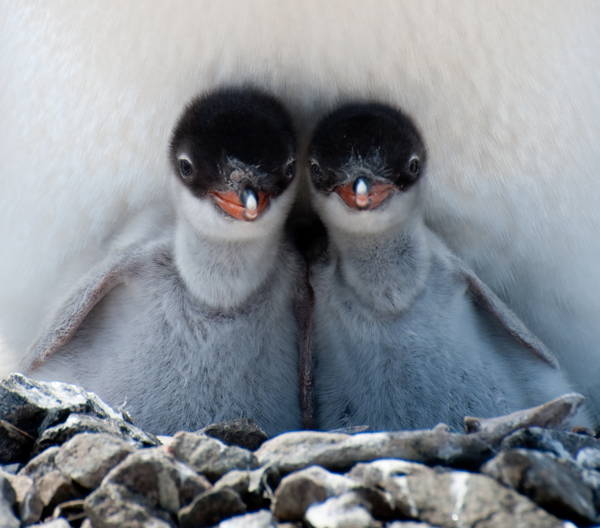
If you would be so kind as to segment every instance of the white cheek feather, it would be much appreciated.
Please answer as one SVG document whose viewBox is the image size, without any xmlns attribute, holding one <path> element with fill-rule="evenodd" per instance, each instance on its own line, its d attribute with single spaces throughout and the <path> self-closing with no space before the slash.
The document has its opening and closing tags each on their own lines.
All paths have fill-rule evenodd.
<svg viewBox="0 0 600 528">
<path fill-rule="evenodd" d="M 173 179 L 173 199 L 176 203 L 176 207 L 179 212 L 194 228 L 197 233 L 208 239 L 223 241 L 240 241 L 265 238 L 282 227 L 293 201 L 298 183 L 294 180 L 283 194 L 271 202 L 263 214 L 254 221 L 246 221 L 235 219 L 226 214 L 209 198 L 200 199 L 194 196 L 177 181 Z"/>
<path fill-rule="evenodd" d="M 228 82 L 252 81 L 280 96 L 298 113 L 298 120 L 310 129 L 317 117 L 343 97 L 376 97 L 401 106 L 418 122 L 429 151 L 426 188 L 428 224 L 497 291 L 556 353 L 580 390 L 598 394 L 600 326 L 596 323 L 600 310 L 600 209 L 596 203 L 600 192 L 600 99 L 597 95 L 600 77 L 595 50 L 600 49 L 599 9 L 596 1 L 528 3 L 517 0 L 493 0 L 479 3 L 462 0 L 441 4 L 382 0 L 376 3 L 334 0 L 325 9 L 319 0 L 220 3 L 192 1 L 175 10 L 170 2 L 134 0 L 116 6 L 93 0 L 81 6 L 58 0 L 39 8 L 35 1 L 0 2 L 0 77 L 5 81 L 0 92 L 0 112 L 5 132 L 0 143 L 0 239 L 3 245 L 0 263 L 0 342 L 4 343 L 0 371 L 7 372 L 30 343 L 45 313 L 68 286 L 110 251 L 116 240 L 123 244 L 168 228 L 170 209 L 165 190 L 170 173 L 166 154 L 169 135 L 183 105 L 198 92 Z"/>
<path fill-rule="evenodd" d="M 404 193 L 393 193 L 378 209 L 362 211 L 350 208 L 335 192 L 324 194 L 315 190 L 310 183 L 312 199 L 316 209 L 326 225 L 332 225 L 344 232 L 358 234 L 369 234 L 380 233 L 394 227 L 400 228 L 412 220 L 416 213 L 420 219 L 423 214 L 417 208 L 420 190 L 416 188 Z"/>
</svg>

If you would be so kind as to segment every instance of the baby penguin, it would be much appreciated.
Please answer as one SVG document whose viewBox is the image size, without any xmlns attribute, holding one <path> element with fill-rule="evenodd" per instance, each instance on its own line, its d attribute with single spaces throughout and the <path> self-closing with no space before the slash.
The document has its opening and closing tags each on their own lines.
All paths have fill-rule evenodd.
<svg viewBox="0 0 600 528">
<path fill-rule="evenodd" d="M 169 152 L 173 173 L 171 198 L 177 214 L 173 237 L 110 256 L 96 267 L 58 308 L 47 329 L 31 350 L 24 367 L 37 378 L 78 383 L 115 405 L 124 404 L 137 423 L 151 432 L 169 434 L 181 429 L 194 430 L 212 422 L 241 417 L 252 418 L 270 434 L 301 427 L 298 385 L 298 335 L 294 303 L 303 293 L 298 290 L 303 274 L 299 259 L 283 238 L 284 222 L 295 195 L 295 135 L 289 114 L 275 98 L 251 88 L 226 88 L 198 98 L 185 109 L 173 133 Z"/>
<path fill-rule="evenodd" d="M 360 103 L 344 105 L 324 118 L 316 128 L 309 150 L 313 202 L 327 229 L 329 240 L 327 252 L 310 270 L 315 299 L 314 336 L 316 412 L 318 427 L 326 429 L 365 424 L 374 429 L 429 428 L 441 422 L 460 428 L 464 416 L 492 417 L 541 403 L 570 390 L 554 356 L 494 294 L 425 226 L 422 211 L 422 180 L 426 165 L 426 148 L 412 120 L 398 110 L 382 104 Z"/>
</svg>

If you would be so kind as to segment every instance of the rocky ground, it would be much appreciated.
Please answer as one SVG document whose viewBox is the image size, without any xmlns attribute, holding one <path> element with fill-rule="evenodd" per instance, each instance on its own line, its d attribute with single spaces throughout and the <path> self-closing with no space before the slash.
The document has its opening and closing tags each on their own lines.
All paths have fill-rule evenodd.
<svg viewBox="0 0 600 528">
<path fill-rule="evenodd" d="M 93 395 L 75 386 L 59 383 L 42 383 L 14 374 L 0 381 L 0 527 L 40 526 L 55 528 L 149 527 L 153 528 L 218 526 L 222 528 L 312 527 L 461 528 L 526 528 L 592 526 L 600 521 L 600 441 L 589 435 L 560 430 L 581 403 L 580 395 L 567 395 L 546 405 L 504 417 L 488 420 L 466 419 L 465 433 L 452 433 L 443 424 L 431 430 L 374 433 L 292 432 L 269 439 L 255 425 L 245 420 L 213 425 L 197 432 L 181 432 L 171 437 L 158 438 L 137 428 L 124 413 L 115 411 Z"/>
</svg>

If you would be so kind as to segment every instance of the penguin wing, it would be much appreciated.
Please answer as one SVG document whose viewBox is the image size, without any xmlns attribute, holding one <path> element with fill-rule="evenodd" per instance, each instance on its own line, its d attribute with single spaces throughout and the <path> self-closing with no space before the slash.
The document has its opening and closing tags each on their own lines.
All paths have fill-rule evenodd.
<svg viewBox="0 0 600 528">
<path fill-rule="evenodd" d="M 109 292 L 135 274 L 149 261 L 159 248 L 156 244 L 146 248 L 126 248 L 102 261 L 89 272 L 57 308 L 42 333 L 29 349 L 21 363 L 22 368 L 27 372 L 36 369 L 49 359 L 52 355 L 71 340 L 90 312 Z"/>
<path fill-rule="evenodd" d="M 492 315 L 496 320 L 508 333 L 515 340 L 542 360 L 552 366 L 558 368 L 558 361 L 552 352 L 533 334 L 513 311 L 484 283 L 464 263 L 459 261 L 460 270 L 467 283 L 470 294 L 478 305 Z"/>
</svg>

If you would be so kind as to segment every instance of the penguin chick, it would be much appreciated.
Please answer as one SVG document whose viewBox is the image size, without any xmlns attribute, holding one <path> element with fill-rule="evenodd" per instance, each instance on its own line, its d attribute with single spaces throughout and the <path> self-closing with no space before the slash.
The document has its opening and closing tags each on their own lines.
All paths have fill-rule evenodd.
<svg viewBox="0 0 600 528">
<path fill-rule="evenodd" d="M 174 235 L 144 247 L 131 248 L 98 264 L 55 313 L 44 334 L 33 345 L 24 366 L 37 378 L 78 383 L 115 405 L 126 402 L 127 410 L 141 426 L 156 433 L 169 434 L 181 429 L 194 430 L 212 422 L 241 417 L 252 418 L 270 434 L 301 427 L 298 387 L 298 337 L 294 311 L 302 269 L 298 258 L 283 238 L 284 223 L 296 190 L 294 175 L 295 137 L 290 117 L 281 104 L 269 95 L 249 88 L 225 88 L 198 98 L 185 109 L 172 135 L 169 156 L 174 173 L 171 184 L 176 220 Z"/>
<path fill-rule="evenodd" d="M 309 148 L 312 200 L 327 229 L 329 240 L 327 252 L 311 269 L 311 280 L 315 295 L 314 336 L 316 414 L 319 428 L 328 429 L 366 424 L 373 429 L 428 428 L 442 422 L 459 428 L 465 415 L 492 417 L 539 404 L 571 390 L 551 353 L 498 298 L 424 225 L 420 184 L 426 165 L 426 147 L 411 119 L 398 110 L 382 104 L 359 103 L 342 106 L 321 120 L 316 129 Z"/>
</svg>

